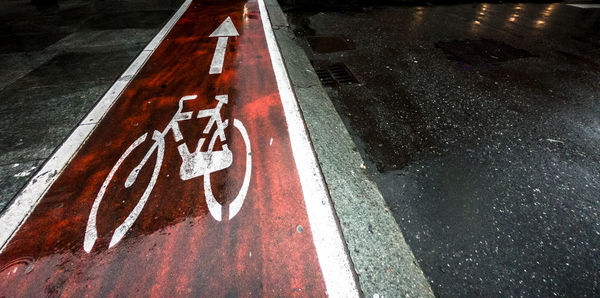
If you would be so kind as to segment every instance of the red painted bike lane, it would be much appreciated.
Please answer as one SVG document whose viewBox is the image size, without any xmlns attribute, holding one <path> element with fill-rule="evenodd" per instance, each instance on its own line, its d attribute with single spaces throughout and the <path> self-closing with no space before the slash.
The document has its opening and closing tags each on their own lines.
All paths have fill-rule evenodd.
<svg viewBox="0 0 600 298">
<path fill-rule="evenodd" d="M 305 196 L 294 157 L 286 116 L 263 24 L 264 20 L 257 1 L 193 1 L 187 9 L 46 193 L 0 254 L 0 296 L 77 296 L 136 295 L 169 296 L 173 295 L 206 296 L 322 296 L 328 293 L 355 293 L 357 289 L 333 289 L 330 266 L 318 252 L 324 250 L 313 236 Z"/>
</svg>

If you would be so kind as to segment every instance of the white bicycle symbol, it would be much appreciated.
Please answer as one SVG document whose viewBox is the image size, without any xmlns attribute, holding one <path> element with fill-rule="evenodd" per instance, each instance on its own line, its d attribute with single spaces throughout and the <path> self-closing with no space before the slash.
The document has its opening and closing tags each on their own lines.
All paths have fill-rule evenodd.
<svg viewBox="0 0 600 298">
<path fill-rule="evenodd" d="M 216 124 L 216 130 L 210 141 L 206 152 L 199 151 L 206 139 L 201 137 L 195 151 L 191 152 L 184 142 L 177 147 L 182 160 L 180 171 L 180 178 L 185 181 L 195 177 L 204 176 L 204 192 L 209 211 L 213 218 L 220 222 L 222 218 L 222 206 L 215 198 L 212 192 L 210 178 L 211 173 L 225 169 L 231 166 L 233 160 L 231 151 L 226 144 L 222 144 L 222 150 L 218 151 L 213 150 L 216 140 L 226 141 L 224 130 L 229 124 L 228 120 L 222 121 L 220 113 L 222 106 L 228 102 L 228 95 L 219 95 L 214 98 L 218 101 L 217 107 L 211 109 L 199 110 L 196 118 L 210 118 L 203 132 L 207 135 Z M 137 219 L 154 187 L 160 171 L 164 155 L 166 134 L 171 130 L 176 142 L 184 140 L 177 122 L 192 119 L 193 112 L 182 112 L 185 101 L 197 99 L 197 95 L 191 95 L 180 98 L 178 109 L 169 123 L 162 132 L 154 131 L 152 137 L 154 143 L 142 160 L 130 173 L 123 184 L 127 189 L 134 184 L 141 170 L 157 149 L 156 161 L 150 181 L 137 204 L 124 221 L 114 232 L 109 245 L 109 249 L 119 242 Z M 132 143 L 115 164 L 106 178 L 93 204 L 87 224 L 84 242 L 84 250 L 89 253 L 97 240 L 96 216 L 102 199 L 113 176 L 123 162 L 133 150 L 145 141 L 148 133 L 145 133 Z M 229 219 L 233 218 L 241 209 L 248 190 L 251 171 L 251 151 L 249 138 L 246 129 L 239 120 L 233 119 L 233 126 L 238 129 L 244 140 L 246 151 L 246 166 L 242 186 L 234 200 L 229 205 Z"/>
</svg>

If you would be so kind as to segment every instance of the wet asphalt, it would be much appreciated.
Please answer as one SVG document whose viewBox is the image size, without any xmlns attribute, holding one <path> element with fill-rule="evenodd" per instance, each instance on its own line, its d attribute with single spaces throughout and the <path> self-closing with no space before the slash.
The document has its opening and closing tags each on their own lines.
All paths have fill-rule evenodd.
<svg viewBox="0 0 600 298">
<path fill-rule="evenodd" d="M 477 4 L 361 7 L 344 10 L 311 11 L 291 8 L 287 14 L 315 67 L 326 72 L 337 63 L 344 63 L 357 80 L 336 78 L 327 90 L 367 164 L 367 172 L 378 185 L 435 293 L 440 297 L 469 296 L 600 296 L 600 102 L 600 11 L 572 7 L 561 4 Z M 161 27 L 182 1 L 66 1 L 8 1 L 0 3 L 0 213 Z M 312 47 L 305 39 L 312 36 Z"/>
<path fill-rule="evenodd" d="M 298 7 L 287 7 L 287 15 L 301 44 L 325 83 L 331 83 L 326 89 L 367 164 L 367 172 L 377 184 L 436 295 L 442 297 L 513 296 L 565 296 L 592 297 L 600 294 L 600 9 L 582 9 L 557 3 L 507 4 L 470 3 L 453 5 L 357 7 L 343 10 L 311 11 Z M 343 63 L 357 80 L 339 79 L 339 63 Z"/>
</svg>

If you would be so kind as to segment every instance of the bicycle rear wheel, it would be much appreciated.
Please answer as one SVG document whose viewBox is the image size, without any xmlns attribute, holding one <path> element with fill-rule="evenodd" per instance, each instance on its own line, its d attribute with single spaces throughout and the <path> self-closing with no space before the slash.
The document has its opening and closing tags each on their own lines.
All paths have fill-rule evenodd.
<svg viewBox="0 0 600 298">
<path fill-rule="evenodd" d="M 156 161 L 151 178 L 137 204 L 124 221 L 114 232 L 109 245 L 110 248 L 120 241 L 138 217 L 146 202 L 155 184 L 162 165 L 162 161 L 164 156 L 164 140 L 159 132 L 155 131 L 152 138 L 156 142 L 149 151 L 157 150 L 157 154 Z M 84 250 L 89 253 L 92 249 L 98 237 L 97 233 L 96 220 L 97 215 L 100 204 L 111 181 L 114 175 L 125 160 L 132 152 L 145 141 L 148 133 L 146 133 L 141 136 L 128 147 L 113 167 L 105 179 L 100 189 L 92 206 L 86 229 L 84 240 Z"/>
</svg>

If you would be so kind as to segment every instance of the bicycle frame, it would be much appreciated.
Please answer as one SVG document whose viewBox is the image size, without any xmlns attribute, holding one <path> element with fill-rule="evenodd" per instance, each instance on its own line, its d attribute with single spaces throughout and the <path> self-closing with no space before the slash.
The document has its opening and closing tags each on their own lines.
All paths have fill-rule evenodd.
<svg viewBox="0 0 600 298">
<path fill-rule="evenodd" d="M 201 148 L 205 141 L 205 137 L 200 139 L 195 151 L 191 153 L 185 143 L 179 145 L 178 148 L 179 153 L 182 158 L 182 165 L 180 169 L 180 179 L 185 180 L 197 177 L 229 167 L 232 162 L 232 154 L 227 145 L 224 143 L 222 151 L 212 151 L 217 138 L 226 141 L 224 130 L 228 125 L 228 120 L 223 122 L 220 113 L 222 106 L 228 103 L 228 95 L 217 95 L 214 99 L 218 101 L 217 107 L 211 109 L 199 110 L 196 118 L 210 118 L 202 133 L 206 134 L 209 133 L 213 126 L 217 126 L 216 130 L 209 143 L 207 152 L 200 152 Z M 179 142 L 183 140 L 183 136 L 179 127 L 178 122 L 192 119 L 193 112 L 182 112 L 185 101 L 197 99 L 197 95 L 189 95 L 182 97 L 179 101 L 178 109 L 169 123 L 162 132 L 154 131 L 153 138 L 161 138 L 164 140 L 169 131 L 172 131 L 175 142 Z M 128 188 L 134 183 L 141 169 L 158 147 L 158 143 L 156 141 L 139 164 L 134 168 L 125 181 L 125 187 Z"/>
</svg>

